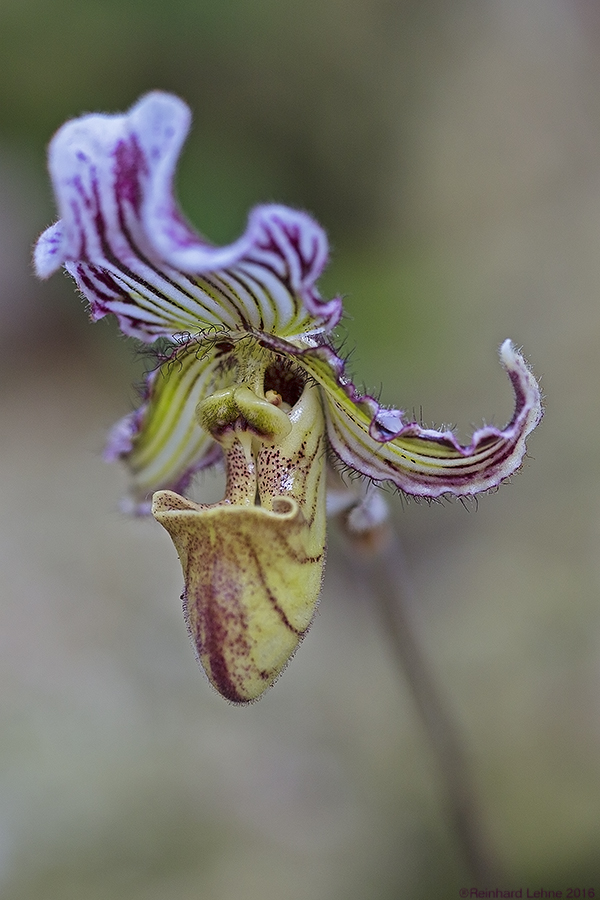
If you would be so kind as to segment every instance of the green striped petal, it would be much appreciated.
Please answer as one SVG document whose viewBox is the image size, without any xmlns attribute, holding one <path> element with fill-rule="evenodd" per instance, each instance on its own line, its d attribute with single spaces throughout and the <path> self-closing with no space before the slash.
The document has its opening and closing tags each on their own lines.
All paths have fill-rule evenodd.
<svg viewBox="0 0 600 900">
<path fill-rule="evenodd" d="M 297 362 L 321 386 L 327 421 L 327 431 L 330 447 L 345 465 L 376 482 L 391 482 L 406 494 L 434 498 L 444 495 L 469 496 L 493 488 L 509 477 L 521 466 L 526 450 L 526 438 L 541 420 L 542 408 L 539 386 L 520 353 L 508 339 L 500 347 L 500 360 L 511 381 L 515 397 L 515 412 L 504 430 L 487 425 L 475 431 L 469 445 L 461 445 L 451 431 L 428 429 L 416 422 L 405 422 L 402 410 L 383 408 L 372 396 L 360 394 L 345 373 L 344 361 L 327 345 L 311 348 L 292 348 L 283 341 L 270 343 L 280 352 L 295 353 Z"/>
<path fill-rule="evenodd" d="M 131 498 L 125 505 L 138 514 L 149 513 L 152 493 L 160 488 L 184 491 L 194 473 L 221 458 L 221 450 L 210 435 L 199 426 L 195 416 L 195 408 L 206 396 L 219 388 L 226 379 L 230 363 L 228 353 L 223 353 L 218 342 L 190 341 L 178 348 L 147 377 L 143 402 L 139 408 L 116 424 L 110 435 L 105 454 L 107 460 L 122 459 L 129 469 Z"/>
</svg>

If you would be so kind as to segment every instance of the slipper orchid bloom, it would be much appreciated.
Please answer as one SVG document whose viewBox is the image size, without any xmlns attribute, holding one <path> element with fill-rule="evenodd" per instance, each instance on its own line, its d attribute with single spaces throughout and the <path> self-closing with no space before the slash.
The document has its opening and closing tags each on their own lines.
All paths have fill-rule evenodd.
<svg viewBox="0 0 600 900">
<path fill-rule="evenodd" d="M 174 96 L 156 91 L 145 96 L 124 115 L 88 115 L 65 124 L 51 141 L 48 163 L 61 219 L 43 233 L 35 249 L 35 271 L 44 279 L 63 265 L 89 302 L 92 320 L 114 313 L 124 334 L 148 343 L 167 338 L 170 348 L 147 378 L 142 405 L 113 428 L 106 457 L 125 461 L 131 475 L 130 510 L 151 513 L 169 531 L 184 570 L 184 613 L 198 658 L 216 689 L 233 703 L 246 703 L 260 697 L 281 672 L 310 625 L 320 593 L 326 546 L 326 469 L 328 457 L 377 484 L 387 482 L 415 497 L 470 496 L 494 487 L 521 467 L 526 438 L 541 418 L 540 390 L 532 374 L 509 340 L 503 343 L 499 354 L 516 394 L 514 416 L 505 428 L 481 427 L 464 447 L 451 432 L 428 429 L 356 391 L 331 340 L 342 313 L 342 299 L 323 300 L 315 285 L 328 260 L 327 237 L 308 214 L 277 205 L 258 206 L 251 211 L 245 233 L 228 247 L 214 247 L 191 229 L 174 203 L 172 186 L 175 166 L 191 120 L 187 106 Z M 195 472 L 224 460 L 227 478 L 224 500 L 212 505 L 197 504 L 183 495 Z M 369 490 L 360 504 L 350 492 L 340 506 L 354 505 L 355 528 L 365 528 L 382 517 L 382 505 Z"/>
</svg>

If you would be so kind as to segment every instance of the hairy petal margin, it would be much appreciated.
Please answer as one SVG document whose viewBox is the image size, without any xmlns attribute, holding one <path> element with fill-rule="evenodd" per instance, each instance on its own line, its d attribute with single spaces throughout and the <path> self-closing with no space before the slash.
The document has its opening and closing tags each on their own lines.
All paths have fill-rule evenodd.
<svg viewBox="0 0 600 900">
<path fill-rule="evenodd" d="M 435 498 L 445 495 L 470 496 L 495 487 L 519 469 L 526 451 L 526 438 L 540 421 L 543 413 L 539 386 L 521 354 L 517 351 L 510 340 L 505 340 L 500 349 L 500 360 L 511 381 L 515 396 L 515 412 L 503 430 L 487 425 L 475 431 L 469 445 L 461 445 L 452 432 L 425 428 L 416 422 L 405 422 L 402 410 L 383 408 L 372 396 L 360 394 L 345 373 L 344 361 L 328 346 L 297 352 L 298 362 L 321 386 L 326 408 L 328 440 L 333 451 L 351 469 L 378 482 L 390 481 L 407 495 Z"/>
</svg>

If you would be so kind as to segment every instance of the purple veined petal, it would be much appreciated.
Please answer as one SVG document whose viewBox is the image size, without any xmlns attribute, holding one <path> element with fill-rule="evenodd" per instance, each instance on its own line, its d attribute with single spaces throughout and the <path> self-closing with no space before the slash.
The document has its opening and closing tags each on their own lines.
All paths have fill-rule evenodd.
<svg viewBox="0 0 600 900">
<path fill-rule="evenodd" d="M 107 461 L 124 460 L 130 473 L 130 496 L 124 505 L 131 513 L 149 514 L 151 494 L 162 488 L 183 493 L 195 472 L 218 462 L 222 457 L 221 447 L 198 424 L 195 413 L 196 406 L 212 391 L 220 388 L 222 380 L 214 343 L 206 345 L 191 339 L 147 376 L 143 401 L 139 408 L 117 422 L 110 433 L 104 455 Z"/>
<path fill-rule="evenodd" d="M 511 381 L 515 396 L 515 412 L 504 430 L 486 425 L 475 432 L 469 445 L 462 446 L 452 432 L 425 428 L 415 422 L 405 422 L 402 411 L 382 408 L 372 396 L 360 395 L 345 373 L 343 360 L 327 344 L 315 349 L 287 348 L 287 352 L 295 354 L 297 362 L 321 385 L 327 416 L 327 432 L 331 448 L 347 466 L 377 482 L 390 481 L 406 494 L 434 498 L 444 495 L 470 496 L 497 486 L 519 469 L 526 451 L 526 438 L 540 421 L 543 413 L 539 386 L 521 354 L 517 352 L 509 339 L 500 347 L 500 359 Z M 270 340 L 271 347 L 285 353 L 286 342 Z"/>
<path fill-rule="evenodd" d="M 171 337 L 181 332 L 198 333 L 209 326 L 222 326 L 230 330 L 260 330 L 288 337 L 331 330 L 341 316 L 341 300 L 322 301 L 315 284 L 328 259 L 328 244 L 324 230 L 305 213 L 277 205 L 258 206 L 251 212 L 245 233 L 236 242 L 221 248 L 211 246 L 186 223 L 173 198 L 173 177 L 180 150 L 189 128 L 191 112 L 181 100 L 163 92 L 147 94 L 124 115 L 89 115 L 65 124 L 54 137 L 49 148 L 49 166 L 61 219 L 41 236 L 33 256 L 38 276 L 47 277 L 64 263 L 90 303 L 93 320 L 114 312 L 124 333 L 149 342 L 160 336 Z"/>
</svg>

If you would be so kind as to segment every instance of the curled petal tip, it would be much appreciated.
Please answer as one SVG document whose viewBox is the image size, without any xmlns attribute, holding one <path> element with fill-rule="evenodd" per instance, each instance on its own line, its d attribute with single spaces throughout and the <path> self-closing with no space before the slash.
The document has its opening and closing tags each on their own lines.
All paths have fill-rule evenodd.
<svg viewBox="0 0 600 900">
<path fill-rule="evenodd" d="M 45 230 L 39 238 L 34 248 L 33 256 L 34 268 L 37 277 L 44 280 L 50 277 L 64 262 L 64 255 L 62 250 L 63 238 L 62 223 L 59 221 Z"/>
<path fill-rule="evenodd" d="M 543 408 L 540 388 L 536 379 L 522 354 L 517 350 L 510 339 L 505 339 L 500 348 L 500 360 L 511 380 L 515 396 L 515 411 L 512 419 L 507 428 L 516 425 L 520 433 L 521 442 L 527 437 L 539 423 L 543 415 Z M 523 453 L 526 451 L 523 442 Z"/>
</svg>

